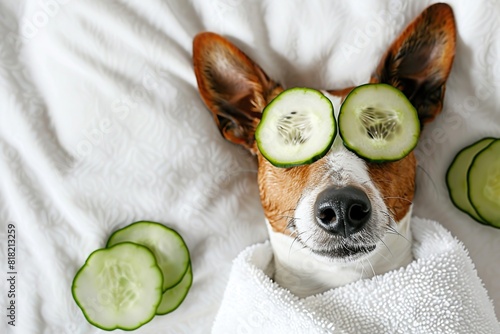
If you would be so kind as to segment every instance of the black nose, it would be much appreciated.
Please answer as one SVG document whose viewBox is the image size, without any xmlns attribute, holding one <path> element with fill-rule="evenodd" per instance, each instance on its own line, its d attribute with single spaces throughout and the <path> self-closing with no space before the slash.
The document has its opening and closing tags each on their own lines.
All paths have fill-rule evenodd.
<svg viewBox="0 0 500 334">
<path fill-rule="evenodd" d="M 329 188 L 320 193 L 316 199 L 315 208 L 318 225 L 330 233 L 342 236 L 347 237 L 361 230 L 371 216 L 371 204 L 366 194 L 361 190 L 355 187 L 350 186 L 342 188 Z"/>
</svg>

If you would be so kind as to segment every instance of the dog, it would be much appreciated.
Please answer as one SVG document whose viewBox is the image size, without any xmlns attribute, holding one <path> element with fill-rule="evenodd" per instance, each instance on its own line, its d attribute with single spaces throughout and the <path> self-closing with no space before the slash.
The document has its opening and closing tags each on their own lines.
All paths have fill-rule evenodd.
<svg viewBox="0 0 500 334">
<path fill-rule="evenodd" d="M 224 37 L 205 31 L 195 36 L 193 43 L 193 61 L 199 92 L 204 103 L 213 114 L 215 122 L 224 138 L 247 149 L 258 160 L 258 182 L 261 201 L 267 223 L 275 262 L 267 273 L 279 284 L 300 297 L 316 294 L 363 278 L 367 278 L 403 267 L 412 261 L 410 221 L 414 194 L 417 163 L 414 152 L 395 162 L 375 163 L 364 160 L 345 148 L 338 135 L 328 154 L 314 163 L 290 168 L 277 168 L 264 158 L 257 148 L 254 135 L 264 107 L 285 89 L 272 79 L 244 53 Z M 391 45 L 370 78 L 368 83 L 384 83 L 394 86 L 403 92 L 418 112 L 421 128 L 433 120 L 442 110 L 446 83 L 455 55 L 456 31 L 453 10 L 446 4 L 438 3 L 427 8 L 409 25 Z M 347 95 L 354 87 L 322 91 L 331 101 L 336 112 Z"/>
</svg>

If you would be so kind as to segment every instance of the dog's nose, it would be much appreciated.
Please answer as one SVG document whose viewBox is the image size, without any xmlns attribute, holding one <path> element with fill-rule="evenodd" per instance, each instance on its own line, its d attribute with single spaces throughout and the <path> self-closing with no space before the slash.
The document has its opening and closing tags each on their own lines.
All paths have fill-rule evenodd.
<svg viewBox="0 0 500 334">
<path fill-rule="evenodd" d="M 316 219 L 320 227 L 330 233 L 342 236 L 347 237 L 361 230 L 371 216 L 371 204 L 366 194 L 360 189 L 350 186 L 342 188 L 329 188 L 320 193 L 317 198 L 315 205 Z"/>
</svg>

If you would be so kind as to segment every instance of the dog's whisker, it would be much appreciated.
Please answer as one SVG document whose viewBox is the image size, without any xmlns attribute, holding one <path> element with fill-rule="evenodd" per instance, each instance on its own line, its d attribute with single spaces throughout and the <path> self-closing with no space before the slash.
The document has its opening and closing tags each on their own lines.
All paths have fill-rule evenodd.
<svg viewBox="0 0 500 334">
<path fill-rule="evenodd" d="M 395 196 L 387 196 L 389 197 L 384 197 L 381 199 L 397 199 L 405 201 L 411 204 L 413 204 L 413 201 L 407 199 L 403 197 Z"/>
<path fill-rule="evenodd" d="M 388 257 L 382 254 L 379 254 L 383 259 L 389 263 L 390 263 L 394 262 Z"/>
<path fill-rule="evenodd" d="M 395 235 L 397 234 L 397 231 L 392 227 L 388 226 L 386 227 L 387 233 Z"/>
<path fill-rule="evenodd" d="M 391 227 L 391 223 L 397 224 L 392 216 L 386 212 L 382 211 L 381 212 L 381 213 L 386 215 L 387 216 L 389 220 L 387 226 L 386 224 L 386 229 L 394 234 L 395 234 L 403 238 L 409 243 L 411 243 L 411 241 L 409 240 L 392 226 Z"/>
<path fill-rule="evenodd" d="M 394 222 L 393 215 L 391 215 L 392 211 L 391 213 L 384 211 L 380 210 L 382 211 L 379 212 L 387 216 L 388 218 L 388 222 L 387 226 L 391 226 L 390 225 L 393 220 Z M 392 210 L 390 208 L 386 208 L 390 211 Z"/>
<path fill-rule="evenodd" d="M 380 183 L 391 184 L 394 182 L 389 180 L 379 178 L 377 179 L 376 179 L 371 180 L 375 183 Z"/>
<path fill-rule="evenodd" d="M 388 246 L 383 240 L 382 238 L 378 237 L 378 238 L 381 242 L 387 249 L 392 257 L 394 258 L 394 255 L 391 250 Z M 389 262 L 391 262 L 387 257 L 380 253 L 378 254 L 383 257 L 383 258 Z"/>
<path fill-rule="evenodd" d="M 431 182 L 433 186 L 433 188 L 436 194 L 438 193 L 437 187 L 434 181 L 430 175 L 421 165 L 417 163 L 417 170 L 419 167 L 428 178 Z"/>
<path fill-rule="evenodd" d="M 364 266 L 363 261 L 359 261 L 359 265 L 360 263 L 362 267 L 360 276 L 358 280 L 364 279 L 363 278 L 365 274 L 365 264 Z"/>
<path fill-rule="evenodd" d="M 298 231 L 297 230 L 293 230 L 290 234 L 290 237 L 293 237 L 295 233 L 296 236 L 298 233 Z"/>
<path fill-rule="evenodd" d="M 295 237 L 291 244 L 289 248 L 288 255 L 289 259 L 290 258 L 293 246 L 293 245 L 297 239 L 297 237 Z"/>
<path fill-rule="evenodd" d="M 357 260 L 356 265 L 355 271 L 358 271 L 358 269 L 361 265 L 360 278 L 359 276 L 358 280 L 363 279 L 363 278 L 365 274 L 365 267 L 363 263 L 363 261 L 358 261 Z"/>
<path fill-rule="evenodd" d="M 292 249 L 295 242 L 299 242 L 299 244 L 303 247 L 301 248 L 305 248 L 304 242 L 301 240 L 301 236 L 306 233 L 305 231 L 301 232 L 298 232 L 296 229 L 296 235 L 292 241 L 289 248 L 289 256 L 291 253 Z"/>
<path fill-rule="evenodd" d="M 395 222 L 394 218 L 396 215 L 395 210 L 394 212 L 394 208 L 391 207 L 389 208 L 388 209 L 391 215 L 391 220 Z"/>
<path fill-rule="evenodd" d="M 371 269 L 375 282 L 379 283 L 378 282 L 378 277 L 370 260 L 370 259 L 367 258 L 366 261 L 367 261 L 369 266 Z"/>
<path fill-rule="evenodd" d="M 386 215 L 390 220 L 391 218 L 391 216 L 388 212 L 380 210 L 379 212 L 382 214 Z M 390 222 L 389 223 L 390 225 Z"/>
<path fill-rule="evenodd" d="M 362 185 L 364 185 L 373 181 L 370 179 L 368 179 L 359 183 Z"/>
<path fill-rule="evenodd" d="M 296 220 L 296 218 L 290 218 L 290 219 L 285 226 L 284 230 L 291 229 L 291 230 L 295 230 L 296 228 L 295 224 Z"/>
<path fill-rule="evenodd" d="M 306 240 L 302 242 L 305 246 L 309 240 L 315 235 L 313 234 L 311 234 Z"/>
<path fill-rule="evenodd" d="M 288 255 L 290 258 L 291 253 L 294 243 L 298 240 L 299 236 L 299 233 L 297 233 L 297 234 L 294 238 L 291 244 L 290 245 Z"/>
</svg>

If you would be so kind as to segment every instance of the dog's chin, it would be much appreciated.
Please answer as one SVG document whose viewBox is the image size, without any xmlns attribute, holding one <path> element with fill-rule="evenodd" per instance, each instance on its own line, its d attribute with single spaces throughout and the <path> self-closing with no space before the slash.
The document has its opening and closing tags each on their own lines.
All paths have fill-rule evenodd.
<svg viewBox="0 0 500 334">
<path fill-rule="evenodd" d="M 377 247 L 376 243 L 369 245 L 346 245 L 325 249 L 311 249 L 312 253 L 314 254 L 323 261 L 334 262 L 347 263 L 362 259 L 363 258 L 374 252 Z"/>
</svg>

